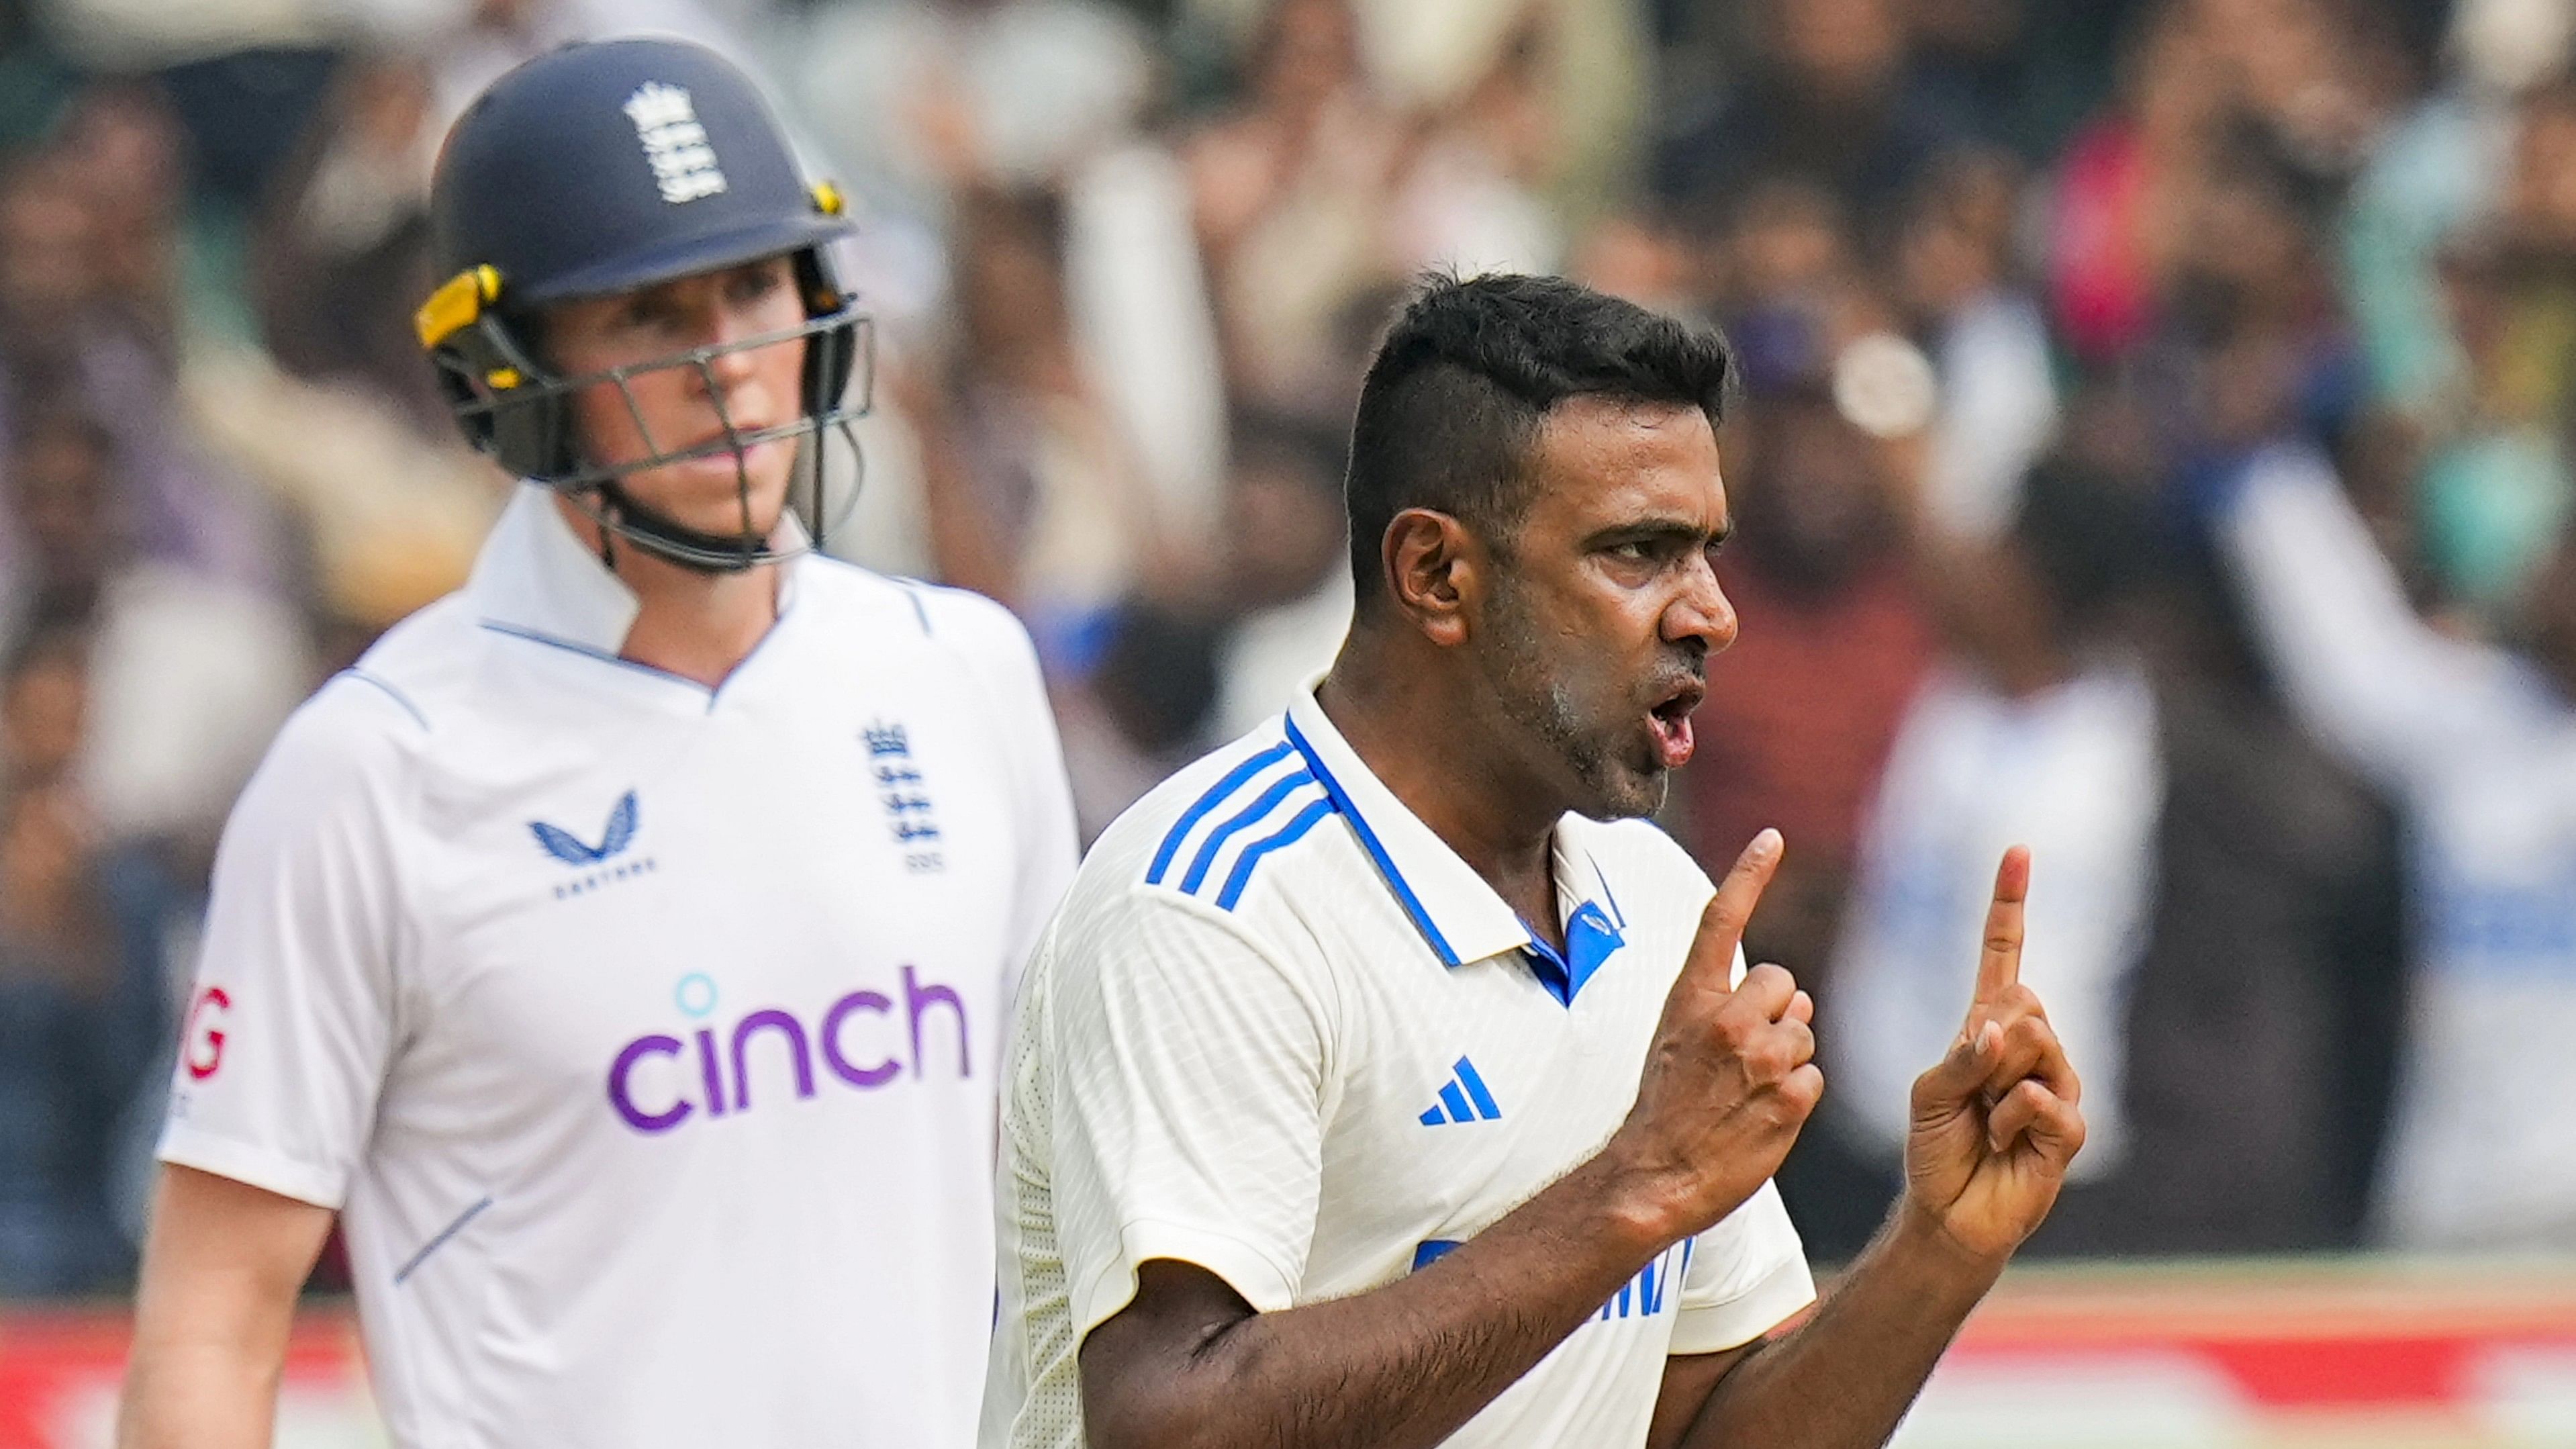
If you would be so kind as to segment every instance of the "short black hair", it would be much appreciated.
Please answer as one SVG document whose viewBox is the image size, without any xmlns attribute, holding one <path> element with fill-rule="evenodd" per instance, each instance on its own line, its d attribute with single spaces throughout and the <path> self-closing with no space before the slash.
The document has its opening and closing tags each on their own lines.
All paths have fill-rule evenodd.
<svg viewBox="0 0 2576 1449">
<path fill-rule="evenodd" d="M 1715 328 L 1690 325 L 1560 278 L 1491 274 L 1467 278 L 1426 276 L 1376 351 L 1362 388 L 1354 422 L 1345 491 L 1357 598 L 1364 609 L 1383 594 L 1380 552 L 1386 529 L 1399 512 L 1418 507 L 1448 512 L 1500 548 L 1530 502 L 1528 465 L 1546 415 L 1569 397 L 1601 397 L 1634 403 L 1698 407 L 1714 426 L 1720 422 L 1735 374 L 1731 350 Z"/>
</svg>

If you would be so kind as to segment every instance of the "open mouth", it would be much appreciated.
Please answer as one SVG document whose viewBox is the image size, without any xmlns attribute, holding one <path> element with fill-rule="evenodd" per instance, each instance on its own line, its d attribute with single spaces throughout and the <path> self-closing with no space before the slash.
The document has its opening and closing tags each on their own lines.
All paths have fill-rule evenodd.
<svg viewBox="0 0 2576 1449">
<path fill-rule="evenodd" d="M 1682 685 L 1649 710 L 1648 723 L 1659 765 L 1665 769 L 1676 769 L 1688 762 L 1696 745 L 1690 715 L 1704 699 L 1705 687 L 1695 682 Z"/>
</svg>

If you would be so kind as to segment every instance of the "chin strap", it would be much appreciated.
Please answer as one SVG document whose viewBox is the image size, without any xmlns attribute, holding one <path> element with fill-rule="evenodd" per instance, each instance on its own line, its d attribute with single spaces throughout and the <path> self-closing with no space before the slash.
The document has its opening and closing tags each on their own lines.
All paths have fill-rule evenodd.
<svg viewBox="0 0 2576 1449">
<path fill-rule="evenodd" d="M 744 531 L 732 534 L 709 533 L 690 528 L 635 500 L 612 478 L 565 491 L 601 531 L 599 556 L 603 566 L 615 571 L 619 535 L 630 545 L 693 572 L 711 576 L 739 573 L 807 551 L 820 551 L 855 505 L 866 475 L 866 454 L 849 420 L 837 419 L 828 424 L 849 448 L 855 474 L 836 516 L 827 499 L 825 431 L 817 428 L 797 465 L 805 474 L 810 500 L 804 522 L 806 536 L 801 547 L 784 554 L 772 548 L 770 539 L 751 533 L 748 479 L 742 481 Z"/>
<path fill-rule="evenodd" d="M 678 566 L 709 576 L 747 571 L 766 556 L 767 541 L 748 534 L 723 535 L 694 530 L 635 502 L 612 481 L 599 484 L 603 564 L 615 569 L 613 536 L 622 533 L 634 545 Z"/>
</svg>

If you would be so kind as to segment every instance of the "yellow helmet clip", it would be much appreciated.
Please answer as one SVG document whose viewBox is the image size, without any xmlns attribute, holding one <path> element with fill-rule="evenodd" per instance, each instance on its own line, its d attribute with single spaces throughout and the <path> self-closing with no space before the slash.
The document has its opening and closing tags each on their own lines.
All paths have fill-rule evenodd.
<svg viewBox="0 0 2576 1449">
<path fill-rule="evenodd" d="M 434 348 L 448 337 L 478 320 L 485 307 L 499 298 L 502 283 L 498 271 L 486 263 L 462 271 L 437 288 L 415 313 L 415 328 L 423 348 Z"/>
</svg>

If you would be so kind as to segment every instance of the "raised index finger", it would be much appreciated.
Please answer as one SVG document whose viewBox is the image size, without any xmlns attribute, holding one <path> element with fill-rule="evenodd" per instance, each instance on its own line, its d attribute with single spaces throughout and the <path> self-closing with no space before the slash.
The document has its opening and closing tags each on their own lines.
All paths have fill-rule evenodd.
<svg viewBox="0 0 2576 1449">
<path fill-rule="evenodd" d="M 1745 927 L 1782 854 L 1782 837 L 1776 829 L 1765 828 L 1749 843 L 1719 884 L 1705 911 L 1683 971 L 1683 977 L 1721 993 L 1732 989 L 1732 969 Z"/>
<path fill-rule="evenodd" d="M 2024 914 L 2030 874 L 2030 852 L 2018 844 L 2007 849 L 2000 863 L 1985 928 L 1975 990 L 1967 1022 L 1972 1031 L 1992 1004 L 2018 980 L 2024 936 Z"/>
</svg>

